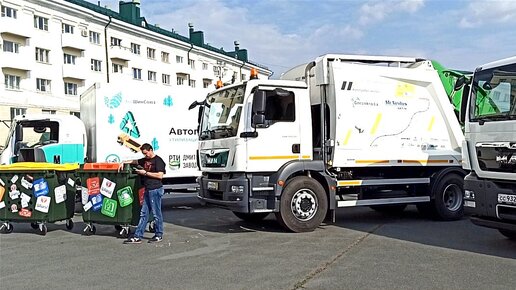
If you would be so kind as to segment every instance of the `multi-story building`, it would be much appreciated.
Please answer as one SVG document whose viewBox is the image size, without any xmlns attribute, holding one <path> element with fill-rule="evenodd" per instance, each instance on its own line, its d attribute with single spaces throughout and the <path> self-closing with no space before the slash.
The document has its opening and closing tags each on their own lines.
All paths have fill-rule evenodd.
<svg viewBox="0 0 516 290">
<path fill-rule="evenodd" d="M 140 1 L 119 2 L 119 13 L 83 0 L 0 0 L 1 11 L 0 26 L 0 57 L 1 79 L 4 83 L 0 88 L 0 134 L 0 146 L 4 144 L 8 130 L 9 123 L 15 115 L 35 113 L 64 114 L 79 114 L 79 96 L 94 83 L 148 82 L 161 86 L 188 88 L 197 93 L 202 90 L 205 94 L 214 89 L 214 85 L 219 78 L 224 82 L 238 81 L 248 79 L 252 68 L 257 69 L 260 78 L 268 78 L 272 72 L 266 68 L 248 61 L 247 50 L 239 48 L 236 41 L 234 51 L 227 52 L 204 43 L 203 31 L 195 31 L 191 23 L 188 38 L 176 33 L 148 23 L 145 18 L 140 16 Z"/>
</svg>

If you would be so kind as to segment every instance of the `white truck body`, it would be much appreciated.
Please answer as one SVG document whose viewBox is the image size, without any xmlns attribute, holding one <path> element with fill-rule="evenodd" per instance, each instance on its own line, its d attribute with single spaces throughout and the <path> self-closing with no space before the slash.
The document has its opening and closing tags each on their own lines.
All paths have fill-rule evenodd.
<svg viewBox="0 0 516 290">
<path fill-rule="evenodd" d="M 198 117 L 197 112 L 188 110 L 189 105 L 196 99 L 202 98 L 206 93 L 202 90 L 196 90 L 194 94 L 189 87 L 169 89 L 152 84 L 132 82 L 128 84 L 109 83 L 109 85 L 97 83 L 84 92 L 81 96 L 81 118 L 86 126 L 89 140 L 88 157 L 89 162 L 116 162 L 143 158 L 138 146 L 147 143 L 151 144 L 156 154 L 160 156 L 167 164 L 165 178 L 192 178 L 193 183 L 200 174 L 198 169 L 196 155 Z"/>
<path fill-rule="evenodd" d="M 307 65 L 297 67 L 284 74 L 280 81 L 256 80 L 220 89 L 208 96 L 201 128 L 199 146 L 201 170 L 199 198 L 202 202 L 226 207 L 245 219 L 253 219 L 274 212 L 281 224 L 294 231 L 312 230 L 320 224 L 328 209 L 358 205 L 381 206 L 397 204 L 420 203 L 422 208 L 433 208 L 440 219 L 454 219 L 462 217 L 462 190 L 461 147 L 463 135 L 452 105 L 432 62 L 413 58 L 345 55 L 323 55 Z M 237 126 L 229 126 L 230 117 L 239 115 Z"/>
<path fill-rule="evenodd" d="M 470 95 L 464 95 L 463 103 L 468 104 L 464 107 L 465 131 L 465 137 L 463 155 L 464 168 L 471 171 L 465 178 L 465 209 L 472 215 L 471 220 L 478 225 L 499 229 L 501 233 L 512 239 L 516 239 L 516 96 L 516 56 L 483 65 L 477 68 L 473 76 Z"/>
</svg>

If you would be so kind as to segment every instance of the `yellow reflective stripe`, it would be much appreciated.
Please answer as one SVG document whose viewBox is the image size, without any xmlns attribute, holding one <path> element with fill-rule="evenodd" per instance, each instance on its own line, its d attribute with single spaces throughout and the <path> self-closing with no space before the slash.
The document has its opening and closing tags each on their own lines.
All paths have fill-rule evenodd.
<svg viewBox="0 0 516 290">
<path fill-rule="evenodd" d="M 378 126 L 382 117 L 382 113 L 378 113 L 376 119 L 372 128 L 370 134 L 373 135 L 375 134 Z"/>
<path fill-rule="evenodd" d="M 364 164 L 381 163 L 390 163 L 390 161 L 388 160 L 355 160 L 355 163 L 360 164 Z"/>
<path fill-rule="evenodd" d="M 440 163 L 446 163 L 444 164 L 454 163 L 454 161 L 452 160 L 401 160 L 402 163 L 413 163 L 411 164 L 417 163 L 424 164 L 433 163 L 431 164 Z"/>
<path fill-rule="evenodd" d="M 432 117 L 429 124 L 427 131 L 432 131 L 433 126 L 435 121 L 435 116 L 432 116 Z"/>
<path fill-rule="evenodd" d="M 353 130 L 349 129 L 344 140 L 343 145 L 347 145 L 351 136 L 352 131 Z"/>
<path fill-rule="evenodd" d="M 291 159 L 309 159 L 312 157 L 309 155 L 305 155 L 301 156 L 297 155 L 288 155 L 284 156 L 250 156 L 249 159 L 252 160 L 272 160 Z"/>
<path fill-rule="evenodd" d="M 349 180 L 345 181 L 338 181 L 338 186 L 360 186 L 362 184 L 362 180 Z"/>
</svg>

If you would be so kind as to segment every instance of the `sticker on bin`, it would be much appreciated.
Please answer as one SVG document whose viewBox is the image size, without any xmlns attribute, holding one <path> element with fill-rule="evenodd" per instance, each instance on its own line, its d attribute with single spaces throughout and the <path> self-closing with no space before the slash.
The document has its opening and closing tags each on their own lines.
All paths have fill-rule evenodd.
<svg viewBox="0 0 516 290">
<path fill-rule="evenodd" d="M 67 183 L 72 187 L 76 186 L 75 185 L 75 181 L 70 178 L 69 177 Z"/>
<path fill-rule="evenodd" d="M 92 207 L 92 203 L 89 201 L 83 206 L 83 210 L 86 212 Z"/>
<path fill-rule="evenodd" d="M 51 197 L 47 196 L 39 196 L 36 201 L 35 210 L 45 213 L 48 213 L 50 205 Z"/>
<path fill-rule="evenodd" d="M 24 193 L 21 193 L 21 204 L 22 208 L 27 208 L 29 204 L 31 197 L 28 195 Z"/>
<path fill-rule="evenodd" d="M 33 185 L 31 182 L 26 179 L 24 178 L 26 177 L 22 177 L 21 181 L 21 185 L 26 189 L 32 189 Z"/>
<path fill-rule="evenodd" d="M 132 195 L 132 190 L 131 186 L 127 186 L 123 188 L 118 190 L 117 193 L 118 199 L 121 207 L 124 207 L 129 205 L 132 204 L 133 200 Z"/>
<path fill-rule="evenodd" d="M 5 187 L 5 183 L 0 177 L 0 185 L 4 187 Z"/>
<path fill-rule="evenodd" d="M 88 189 L 84 187 L 81 187 L 81 201 L 83 205 L 87 205 L 85 204 L 88 203 L 89 196 Z"/>
<path fill-rule="evenodd" d="M 1 186 L 0 187 L 0 201 L 4 200 L 3 199 L 4 193 L 5 195 L 5 187 Z"/>
<path fill-rule="evenodd" d="M 12 184 L 17 183 L 15 182 L 19 179 L 18 175 L 14 175 L 11 179 L 11 183 L 14 183 Z"/>
<path fill-rule="evenodd" d="M 22 209 L 18 212 L 19 216 L 29 218 L 32 216 L 32 211 L 29 210 L 24 208 L 25 209 Z"/>
<path fill-rule="evenodd" d="M 37 197 L 43 196 L 47 196 L 49 191 L 48 186 L 48 184 L 46 180 L 42 178 L 35 180 L 33 184 L 33 188 L 34 196 Z"/>
<path fill-rule="evenodd" d="M 13 200 L 18 199 L 20 195 L 20 192 L 17 190 L 13 190 L 15 191 L 11 191 L 10 190 L 9 195 L 12 201 Z"/>
<path fill-rule="evenodd" d="M 6 202 L 2 201 L 0 203 L 0 209 L 6 208 L 5 207 L 5 203 Z"/>
<path fill-rule="evenodd" d="M 115 188 L 116 184 L 116 183 L 113 182 L 106 178 L 104 178 L 100 189 L 100 193 L 109 198 L 111 198 Z"/>
<path fill-rule="evenodd" d="M 64 202 L 67 198 L 66 190 L 66 186 L 64 185 L 63 185 L 56 187 L 54 190 L 56 204 L 58 204 Z"/>
<path fill-rule="evenodd" d="M 145 188 L 146 187 L 143 187 L 139 189 L 138 192 L 139 201 L 140 205 L 143 205 L 144 200 Z"/>
<path fill-rule="evenodd" d="M 117 203 L 116 200 L 111 199 L 107 198 L 104 198 L 103 201 L 102 206 L 101 213 L 109 217 L 113 218 L 116 214 L 117 207 Z"/>
<path fill-rule="evenodd" d="M 93 211 L 99 211 L 102 207 L 103 196 L 101 194 L 97 194 L 90 197 L 90 200 L 92 204 Z"/>
<path fill-rule="evenodd" d="M 18 209 L 16 204 L 12 204 L 10 208 L 12 213 L 14 213 L 18 212 Z"/>
<path fill-rule="evenodd" d="M 87 186 L 89 195 L 96 195 L 100 193 L 100 181 L 99 177 L 92 177 L 87 179 Z"/>
</svg>

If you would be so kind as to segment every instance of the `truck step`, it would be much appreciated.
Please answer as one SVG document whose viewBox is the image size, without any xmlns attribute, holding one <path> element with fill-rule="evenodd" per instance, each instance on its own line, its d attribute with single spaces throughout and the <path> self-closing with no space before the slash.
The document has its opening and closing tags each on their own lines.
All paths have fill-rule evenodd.
<svg viewBox="0 0 516 290">
<path fill-rule="evenodd" d="M 379 205 L 398 204 L 409 203 L 413 203 L 430 202 L 430 196 L 422 196 L 420 197 L 413 197 L 391 198 L 370 199 L 358 200 L 343 200 L 337 201 L 337 207 L 347 207 L 362 206 Z"/>
</svg>

